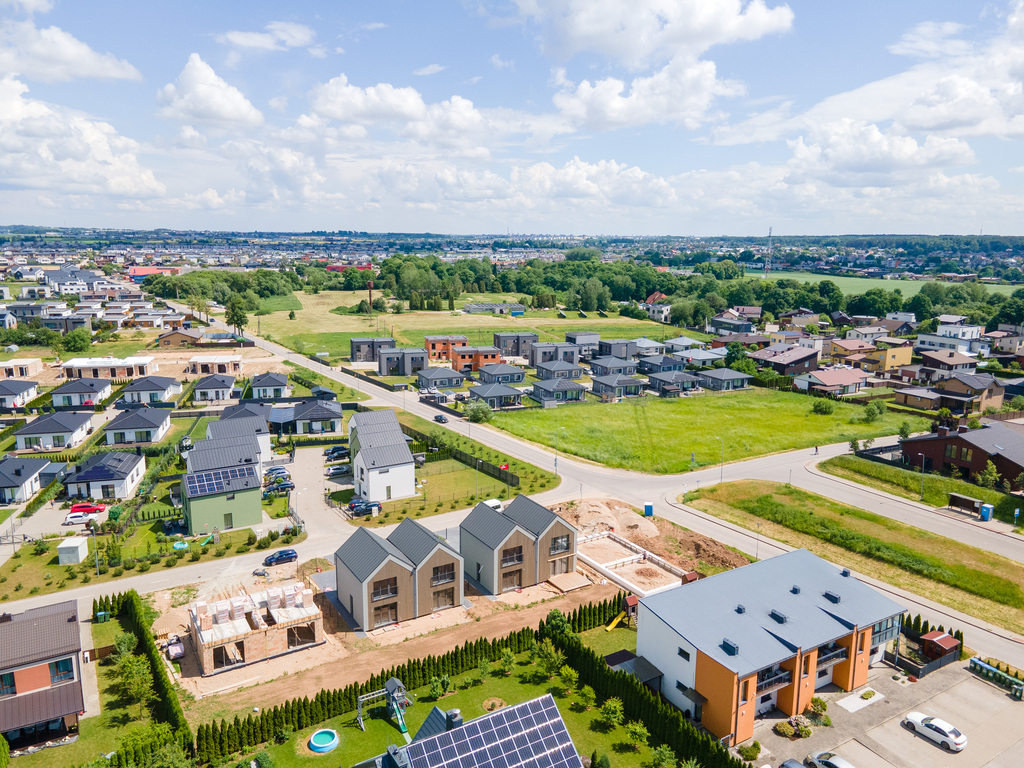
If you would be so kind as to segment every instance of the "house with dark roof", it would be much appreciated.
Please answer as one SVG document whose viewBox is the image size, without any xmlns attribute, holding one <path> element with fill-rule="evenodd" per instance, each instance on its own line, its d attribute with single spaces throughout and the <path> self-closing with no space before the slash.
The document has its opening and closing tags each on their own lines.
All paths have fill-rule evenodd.
<svg viewBox="0 0 1024 768">
<path fill-rule="evenodd" d="M 463 558 L 447 541 L 408 516 L 385 538 L 361 526 L 335 551 L 337 598 L 355 620 L 359 628 L 366 630 L 420 617 L 463 604 Z"/>
<path fill-rule="evenodd" d="M 577 381 L 569 378 L 540 379 L 532 385 L 531 397 L 542 404 L 546 402 L 578 402 L 584 400 L 586 388 Z"/>
<path fill-rule="evenodd" d="M 122 399 L 128 403 L 138 403 L 143 404 L 150 403 L 169 402 L 182 393 L 182 384 L 175 379 L 169 377 L 149 376 L 137 379 L 128 384 L 122 391 Z"/>
<path fill-rule="evenodd" d="M 390 337 L 357 337 L 350 339 L 350 358 L 351 362 L 377 362 L 377 356 L 380 349 L 389 348 L 394 348 L 396 343 L 394 338 Z"/>
<path fill-rule="evenodd" d="M 69 407 L 90 406 L 98 404 L 107 399 L 112 393 L 111 381 L 104 379 L 75 379 L 68 381 L 51 392 L 53 407 Z"/>
<path fill-rule="evenodd" d="M 377 351 L 377 371 L 380 376 L 412 376 L 429 365 L 429 354 L 424 348 L 382 348 Z"/>
<path fill-rule="evenodd" d="M 286 374 L 272 372 L 259 374 L 253 377 L 251 381 L 252 397 L 256 399 L 277 399 L 290 397 L 292 391 Z"/>
<path fill-rule="evenodd" d="M 898 636 L 903 607 L 872 587 L 805 550 L 796 550 L 640 598 L 637 619 L 637 655 L 660 672 L 660 695 L 695 720 L 725 745 L 731 746 L 752 738 L 757 715 L 778 708 L 787 716 L 803 714 L 818 690 L 830 684 L 848 692 L 868 683 L 869 668 L 882 662 L 885 647 Z"/>
<path fill-rule="evenodd" d="M 480 382 L 484 384 L 493 384 L 497 383 L 510 384 L 523 382 L 525 378 L 525 371 L 519 367 L 504 363 L 494 363 L 487 365 L 481 366 L 478 370 Z"/>
<path fill-rule="evenodd" d="M 818 350 L 811 348 L 784 343 L 771 345 L 760 350 L 751 351 L 747 353 L 748 357 L 754 360 L 759 367 L 772 369 L 782 376 L 790 376 L 815 370 L 818 366 Z"/>
<path fill-rule="evenodd" d="M 497 348 L 502 356 L 526 357 L 532 345 L 538 342 L 539 338 L 538 334 L 534 332 L 495 332 L 492 337 L 493 347 Z"/>
<path fill-rule="evenodd" d="M 421 389 L 438 388 L 458 388 L 462 387 L 466 379 L 466 375 L 450 368 L 432 367 L 423 369 L 417 372 L 418 386 Z"/>
<path fill-rule="evenodd" d="M 947 475 L 955 469 L 961 476 L 973 477 L 985 469 L 988 461 L 992 461 L 1002 479 L 1010 482 L 1015 490 L 1022 490 L 1016 480 L 1024 470 L 1024 432 L 1015 425 L 999 422 L 988 422 L 978 429 L 971 429 L 966 426 L 956 428 L 938 427 L 934 433 L 908 438 L 900 443 L 904 462 L 917 469 L 921 468 L 923 461 L 924 471 L 939 471 Z"/>
<path fill-rule="evenodd" d="M 37 397 L 38 389 L 38 384 L 32 381 L 9 379 L 1 379 L 0 384 L 0 408 L 8 409 L 22 407 Z"/>
<path fill-rule="evenodd" d="M 522 390 L 499 383 L 493 383 L 470 387 L 468 391 L 471 399 L 485 402 L 493 409 L 499 409 L 517 406 L 521 405 Z"/>
<path fill-rule="evenodd" d="M 729 391 L 748 388 L 748 382 L 754 376 L 727 368 L 703 370 L 696 372 L 702 387 L 716 391 Z"/>
<path fill-rule="evenodd" d="M 158 443 L 165 437 L 170 427 L 171 409 L 143 407 L 122 412 L 104 426 L 106 445 L 142 443 Z"/>
<path fill-rule="evenodd" d="M 519 495 L 499 512 L 481 501 L 460 524 L 460 548 L 467 574 L 489 593 L 496 594 L 542 583 L 554 576 L 575 572 L 578 529 L 558 515 L 525 496 Z"/>
<path fill-rule="evenodd" d="M 917 378 L 922 381 L 933 382 L 948 378 L 958 373 L 972 374 L 976 372 L 977 363 L 976 359 L 962 353 L 950 350 L 941 350 L 937 351 L 920 351 L 921 362 L 920 367 L 917 371 Z"/>
<path fill-rule="evenodd" d="M 39 450 L 47 450 L 73 448 L 81 444 L 89 434 L 93 412 L 59 411 L 43 415 L 25 425 L 16 432 L 16 445 L 18 450 L 34 449 Z"/>
<path fill-rule="evenodd" d="M 18 613 L 6 613 L 0 621 L 0 729 L 13 752 L 78 732 L 78 718 L 85 713 L 80 655 L 81 649 L 78 603 L 72 600 L 52 604 Z"/>
<path fill-rule="evenodd" d="M 642 394 L 644 387 L 644 382 L 631 376 L 623 374 L 613 374 L 604 376 L 593 376 L 592 381 L 592 391 L 595 395 L 607 398 L 636 397 Z"/>
<path fill-rule="evenodd" d="M 637 348 L 636 341 L 621 339 L 602 339 L 598 341 L 597 357 L 613 358 L 617 358 L 621 360 L 632 360 L 637 353 Z"/>
<path fill-rule="evenodd" d="M 341 404 L 334 401 L 319 399 L 313 399 L 294 404 L 292 408 L 292 421 L 295 434 L 318 434 L 340 432 L 342 428 L 343 412 Z"/>
<path fill-rule="evenodd" d="M 705 343 L 689 337 L 684 336 L 680 336 L 664 342 L 668 354 L 689 350 L 695 348 L 705 348 Z"/>
<path fill-rule="evenodd" d="M 575 364 L 580 361 L 580 348 L 575 344 L 568 342 L 534 342 L 531 346 L 528 353 L 528 362 L 530 366 L 535 368 L 542 363 L 559 360 Z"/>
<path fill-rule="evenodd" d="M 631 376 L 637 372 L 637 363 L 631 359 L 627 359 L 615 357 L 595 357 L 590 362 L 591 374 L 594 376 L 607 376 L 619 374 L 629 376 Z"/>
<path fill-rule="evenodd" d="M 204 377 L 197 382 L 194 391 L 194 399 L 200 401 L 226 401 L 230 400 L 235 381 L 234 377 L 226 375 L 216 374 Z"/>
<path fill-rule="evenodd" d="M 145 459 L 140 453 L 113 451 L 90 456 L 81 464 L 74 467 L 65 477 L 63 481 L 68 498 L 74 497 L 86 499 L 126 499 L 132 496 L 140 484 L 145 472 Z"/>
<path fill-rule="evenodd" d="M 646 374 L 660 373 L 670 371 L 681 371 L 685 369 L 686 364 L 678 358 L 670 355 L 657 354 L 649 356 L 641 357 L 638 362 L 638 368 L 639 372 Z"/>
<path fill-rule="evenodd" d="M 39 492 L 42 486 L 41 476 L 51 462 L 47 459 L 18 456 L 10 456 L 0 461 L 0 502 L 10 504 L 26 502 Z"/>
<path fill-rule="evenodd" d="M 678 397 L 681 393 L 697 389 L 700 385 L 698 377 L 693 373 L 682 370 L 676 370 L 649 374 L 647 387 L 662 397 Z"/>
<path fill-rule="evenodd" d="M 404 434 L 393 410 L 384 410 L 373 412 L 357 413 L 350 417 L 348 424 L 354 488 L 356 497 L 372 501 L 383 501 L 415 495 L 415 462 Z"/>
<path fill-rule="evenodd" d="M 579 365 L 560 360 L 554 360 L 549 362 L 539 363 L 536 367 L 536 371 L 537 375 L 540 380 L 565 379 L 577 379 L 581 378 L 583 374 L 583 370 Z"/>
<path fill-rule="evenodd" d="M 983 412 L 990 408 L 998 410 L 1002 407 L 1004 396 L 1004 388 L 1001 382 L 992 375 L 985 373 L 968 373 L 956 372 L 949 377 L 936 383 L 936 388 L 944 393 L 954 393 L 971 398 L 972 410 L 978 412 Z"/>
<path fill-rule="evenodd" d="M 247 441 L 255 439 L 259 450 L 260 461 L 264 465 L 274 458 L 271 437 L 271 430 L 266 418 L 261 415 L 250 412 L 238 412 L 231 418 L 222 417 L 207 424 L 206 438 L 210 440 L 238 440 Z"/>
</svg>

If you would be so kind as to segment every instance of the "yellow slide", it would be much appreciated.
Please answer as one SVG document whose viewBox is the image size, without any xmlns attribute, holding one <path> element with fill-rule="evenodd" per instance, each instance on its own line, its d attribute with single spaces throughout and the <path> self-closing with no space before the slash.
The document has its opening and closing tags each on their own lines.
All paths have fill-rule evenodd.
<svg viewBox="0 0 1024 768">
<path fill-rule="evenodd" d="M 624 611 L 619 613 L 611 623 L 606 627 L 606 631 L 612 631 L 617 625 L 626 615 Z"/>
</svg>

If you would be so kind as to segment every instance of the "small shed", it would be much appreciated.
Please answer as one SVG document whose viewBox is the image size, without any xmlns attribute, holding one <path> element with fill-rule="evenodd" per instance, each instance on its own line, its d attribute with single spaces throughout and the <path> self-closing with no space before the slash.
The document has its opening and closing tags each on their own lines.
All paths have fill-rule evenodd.
<svg viewBox="0 0 1024 768">
<path fill-rule="evenodd" d="M 960 647 L 960 641 L 945 632 L 935 631 L 931 631 L 921 636 L 920 639 L 923 654 L 931 659 L 937 659 L 952 653 L 958 652 Z"/>
<path fill-rule="evenodd" d="M 79 536 L 65 538 L 58 546 L 58 561 L 60 565 L 79 564 L 83 562 L 87 559 L 89 553 L 88 544 L 88 538 Z"/>
</svg>

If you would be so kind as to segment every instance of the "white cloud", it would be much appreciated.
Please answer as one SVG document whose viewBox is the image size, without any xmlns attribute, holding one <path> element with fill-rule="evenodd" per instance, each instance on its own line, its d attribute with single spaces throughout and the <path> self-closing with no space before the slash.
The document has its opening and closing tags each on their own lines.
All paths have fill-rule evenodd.
<svg viewBox="0 0 1024 768">
<path fill-rule="evenodd" d="M 374 31 L 387 28 L 389 26 L 385 23 L 381 22 L 368 22 L 360 25 L 360 29 L 367 31 Z"/>
<path fill-rule="evenodd" d="M 240 48 L 267 51 L 282 51 L 287 49 L 311 46 L 315 39 L 315 31 L 307 25 L 282 21 L 273 21 L 264 26 L 264 32 L 257 32 L 232 30 L 217 36 L 218 42 Z"/>
<path fill-rule="evenodd" d="M 268 105 L 276 111 L 284 112 L 288 104 L 288 97 L 283 95 L 281 96 L 274 97 L 268 100 Z"/>
<path fill-rule="evenodd" d="M 239 90 L 218 76 L 214 71 L 197 53 L 193 53 L 175 82 L 165 85 L 158 93 L 159 101 L 166 106 L 159 112 L 162 117 L 185 121 L 198 121 L 222 126 L 243 127 L 252 127 L 263 123 L 263 115 Z"/>
<path fill-rule="evenodd" d="M 889 46 L 888 50 L 893 54 L 917 58 L 932 58 L 964 55 L 971 51 L 970 43 L 955 37 L 965 29 L 964 25 L 952 22 L 924 22 L 903 34 L 898 42 Z"/>
<path fill-rule="evenodd" d="M 511 60 L 503 60 L 499 54 L 496 53 L 491 56 L 489 60 L 492 66 L 497 69 L 507 69 L 514 70 L 515 66 L 515 62 Z"/>
<path fill-rule="evenodd" d="M 634 166 L 627 166 L 611 160 L 590 163 L 575 157 L 560 167 L 544 162 L 521 168 L 513 168 L 511 180 L 517 194 L 521 196 L 523 204 L 543 206 L 552 203 L 590 200 L 600 204 L 613 204 L 630 206 L 659 207 L 671 204 L 676 200 L 676 193 L 665 179 L 645 172 Z"/>
<path fill-rule="evenodd" d="M 342 74 L 325 83 L 318 84 L 311 93 L 311 103 L 314 112 L 325 117 L 343 122 L 358 123 L 397 120 L 414 120 L 426 115 L 426 106 L 419 92 L 411 87 L 396 87 L 385 82 L 365 88 L 350 84 L 346 76 Z"/>
<path fill-rule="evenodd" d="M 434 63 L 412 71 L 414 76 L 428 76 L 437 74 L 446 69 L 444 65 Z"/>
<path fill-rule="evenodd" d="M 3 20 L 0 24 L 0 77 L 7 75 L 19 75 L 25 78 L 47 82 L 67 81 L 79 78 L 119 79 L 140 80 L 142 76 L 133 65 L 108 53 L 102 54 L 95 51 L 85 43 L 60 28 L 53 26 L 40 29 L 30 20 L 21 21 Z"/>
<path fill-rule="evenodd" d="M 52 0 L 0 0 L 0 7 L 12 7 L 28 14 L 41 13 L 45 13 L 52 9 L 53 5 Z"/>
</svg>

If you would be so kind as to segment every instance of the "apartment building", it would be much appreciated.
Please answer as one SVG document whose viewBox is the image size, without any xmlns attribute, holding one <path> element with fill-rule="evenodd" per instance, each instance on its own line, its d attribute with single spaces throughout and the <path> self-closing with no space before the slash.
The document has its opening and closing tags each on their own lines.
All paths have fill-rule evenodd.
<svg viewBox="0 0 1024 768">
<path fill-rule="evenodd" d="M 468 345 L 468 337 L 460 335 L 451 335 L 449 336 L 426 336 L 424 339 L 424 346 L 427 350 L 431 360 L 450 360 L 452 349 L 456 347 L 463 347 Z"/>
</svg>

